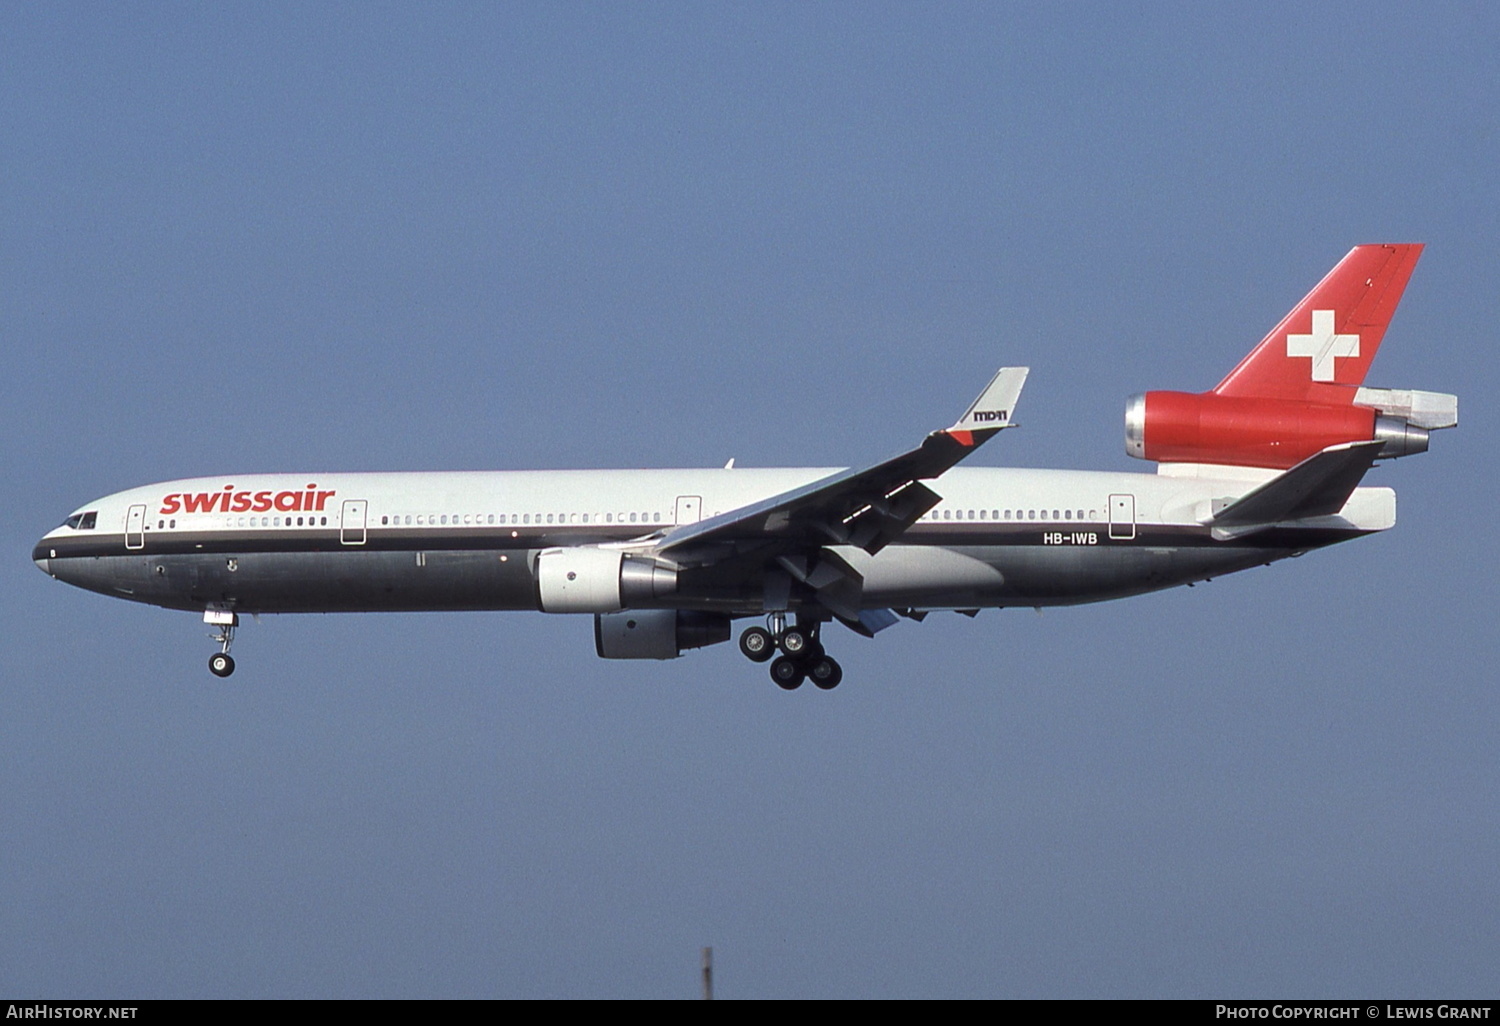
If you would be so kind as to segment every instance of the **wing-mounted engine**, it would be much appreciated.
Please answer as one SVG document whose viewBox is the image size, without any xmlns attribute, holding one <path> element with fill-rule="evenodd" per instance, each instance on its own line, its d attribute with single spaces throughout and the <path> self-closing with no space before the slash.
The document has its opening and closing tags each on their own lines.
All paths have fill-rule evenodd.
<svg viewBox="0 0 1500 1026">
<path fill-rule="evenodd" d="M 678 657 L 686 650 L 720 643 L 728 640 L 731 632 L 730 618 L 723 614 L 665 609 L 653 610 L 633 610 L 595 615 L 596 654 L 605 659 L 669 659 Z"/>
<path fill-rule="evenodd" d="M 534 573 L 537 585 L 539 609 L 551 613 L 602 613 L 658 604 L 677 591 L 677 570 L 663 562 L 614 549 L 585 547 L 544 549 L 537 557 Z"/>
<path fill-rule="evenodd" d="M 1430 430 L 1457 425 L 1457 397 L 1436 393 L 1350 388 L 1350 403 L 1339 405 L 1290 399 L 1154 391 L 1132 397 L 1126 408 L 1125 448 L 1132 457 L 1164 463 L 1197 463 L 1289 469 L 1330 446 L 1352 442 L 1382 441 L 1377 458 L 1394 458 L 1427 451 Z"/>
</svg>

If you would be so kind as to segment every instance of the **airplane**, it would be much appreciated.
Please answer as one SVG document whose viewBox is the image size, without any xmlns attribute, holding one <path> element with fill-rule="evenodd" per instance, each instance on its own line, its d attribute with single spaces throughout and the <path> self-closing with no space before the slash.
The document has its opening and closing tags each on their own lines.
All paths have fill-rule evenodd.
<svg viewBox="0 0 1500 1026">
<path fill-rule="evenodd" d="M 983 608 L 1067 605 L 1119 598 L 1209 579 L 1394 527 L 1395 492 L 1360 484 L 1375 461 L 1427 451 L 1430 431 L 1458 425 L 1456 395 L 1366 387 L 1363 382 L 1423 246 L 1358 245 L 1213 389 L 1200 393 L 1149 391 L 1126 404 L 1127 454 L 1158 464 L 1154 474 L 957 466 L 992 437 L 1011 427 L 1028 368 L 1002 368 L 958 421 L 891 459 L 861 468 L 693 469 L 230 475 L 153 484 L 105 496 L 78 508 L 34 546 L 35 565 L 58 580 L 110 596 L 200 613 L 217 631 L 209 670 L 221 678 L 235 671 L 230 649 L 241 614 L 443 610 L 522 610 L 593 616 L 596 653 L 604 659 L 667 659 L 730 639 L 734 620 L 757 620 L 739 634 L 738 647 L 783 689 L 837 687 L 844 671 L 824 648 L 823 627 L 837 622 L 869 638 L 900 621 L 949 610 L 974 616 Z"/>
</svg>

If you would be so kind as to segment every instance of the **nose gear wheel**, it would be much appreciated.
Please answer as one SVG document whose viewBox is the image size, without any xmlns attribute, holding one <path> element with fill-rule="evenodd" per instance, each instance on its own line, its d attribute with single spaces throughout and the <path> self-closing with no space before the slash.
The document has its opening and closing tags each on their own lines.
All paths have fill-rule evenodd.
<svg viewBox="0 0 1500 1026">
<path fill-rule="evenodd" d="M 227 678 L 234 672 L 235 662 L 229 653 L 238 623 L 238 617 L 236 613 L 217 610 L 207 610 L 204 616 L 205 622 L 219 627 L 218 632 L 210 636 L 212 640 L 220 644 L 221 651 L 212 655 L 209 661 L 210 672 L 219 678 Z"/>
</svg>

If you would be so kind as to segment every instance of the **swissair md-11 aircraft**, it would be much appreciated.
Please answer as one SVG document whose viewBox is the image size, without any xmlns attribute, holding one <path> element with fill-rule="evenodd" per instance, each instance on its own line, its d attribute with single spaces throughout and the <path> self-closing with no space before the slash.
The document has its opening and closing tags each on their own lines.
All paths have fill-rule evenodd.
<svg viewBox="0 0 1500 1026">
<path fill-rule="evenodd" d="M 1423 247 L 1408 244 L 1356 246 L 1211 392 L 1147 392 L 1127 404 L 1125 442 L 1130 455 L 1159 464 L 1154 474 L 956 467 L 986 441 L 1010 426 L 1028 369 L 1004 367 L 957 422 L 896 457 L 861 469 L 723 469 L 446 473 L 239 475 L 182 480 L 131 489 L 83 505 L 35 545 L 35 564 L 59 580 L 104 594 L 201 614 L 219 630 L 209 669 L 223 678 L 234 671 L 230 646 L 242 613 L 448 610 L 531 610 L 592 615 L 599 657 L 664 659 L 730 639 L 733 620 L 757 620 L 739 636 L 739 649 L 784 688 L 837 686 L 843 671 L 825 649 L 823 627 L 836 621 L 865 636 L 942 609 L 974 614 L 986 607 L 1063 605 L 1118 598 L 1215 577 L 1389 528 L 1396 522 L 1393 491 L 1359 484 L 1375 460 L 1426 451 L 1429 430 L 1457 425 L 1455 395 L 1362 387 L 1364 379 Z"/>
</svg>

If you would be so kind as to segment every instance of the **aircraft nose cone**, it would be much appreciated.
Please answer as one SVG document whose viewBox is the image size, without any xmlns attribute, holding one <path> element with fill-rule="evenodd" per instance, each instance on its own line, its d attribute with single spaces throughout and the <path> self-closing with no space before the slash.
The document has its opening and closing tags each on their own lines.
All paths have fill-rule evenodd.
<svg viewBox="0 0 1500 1026">
<path fill-rule="evenodd" d="M 34 548 L 33 555 L 33 559 L 36 566 L 43 572 L 50 576 L 54 576 L 50 568 L 51 549 L 39 544 Z"/>
</svg>

